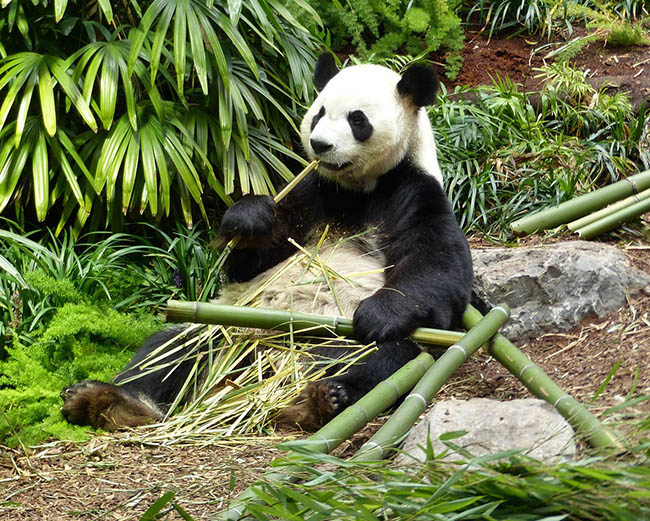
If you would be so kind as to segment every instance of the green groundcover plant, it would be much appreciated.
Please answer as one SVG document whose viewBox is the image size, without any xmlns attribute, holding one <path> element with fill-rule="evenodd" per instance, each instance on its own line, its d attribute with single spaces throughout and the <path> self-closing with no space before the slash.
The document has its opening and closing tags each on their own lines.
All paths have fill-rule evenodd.
<svg viewBox="0 0 650 521">
<path fill-rule="evenodd" d="M 215 256 L 208 243 L 211 237 L 199 228 L 188 230 L 181 227 L 177 232 L 168 234 L 152 227 L 143 227 L 150 232 L 137 235 L 93 233 L 75 240 L 67 233 L 58 238 L 46 233 L 37 242 L 34 234 L 26 234 L 13 223 L 5 223 L 15 231 L 0 230 L 0 331 L 0 443 L 30 445 L 51 437 L 63 439 L 82 439 L 86 430 L 66 424 L 58 411 L 62 403 L 59 394 L 62 388 L 85 379 L 110 380 L 126 363 L 140 344 L 151 334 L 163 326 L 157 312 L 171 296 L 185 300 L 208 299 L 215 295 L 219 286 L 219 274 L 212 271 Z"/>
</svg>

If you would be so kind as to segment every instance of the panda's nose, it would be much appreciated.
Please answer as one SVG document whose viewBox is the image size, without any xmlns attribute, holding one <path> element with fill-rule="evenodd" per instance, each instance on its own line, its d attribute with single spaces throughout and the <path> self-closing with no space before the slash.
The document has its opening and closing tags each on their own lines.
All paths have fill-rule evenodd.
<svg viewBox="0 0 650 521">
<path fill-rule="evenodd" d="M 321 154 L 330 150 L 333 148 L 333 145 L 316 139 L 310 139 L 310 143 L 312 148 L 316 154 Z"/>
</svg>

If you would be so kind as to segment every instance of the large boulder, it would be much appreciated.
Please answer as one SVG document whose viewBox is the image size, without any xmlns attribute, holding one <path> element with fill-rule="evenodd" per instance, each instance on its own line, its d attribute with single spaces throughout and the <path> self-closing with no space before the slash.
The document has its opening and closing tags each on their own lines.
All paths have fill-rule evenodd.
<svg viewBox="0 0 650 521">
<path fill-rule="evenodd" d="M 650 275 L 632 267 L 624 253 L 616 247 L 584 241 L 572 241 L 529 247 L 473 249 L 473 256 L 476 292 L 490 306 L 504 301 L 512 310 L 510 321 L 501 329 L 510 340 L 525 340 L 544 332 L 569 330 L 588 315 L 604 316 L 624 306 L 628 294 L 641 290 L 650 291 Z"/>
<path fill-rule="evenodd" d="M 522 454 L 547 463 L 553 463 L 573 458 L 576 452 L 576 445 L 573 437 L 574 431 L 566 421 L 550 404 L 538 399 L 520 399 L 503 402 L 482 398 L 477 398 L 469 400 L 446 400 L 438 402 L 412 430 L 403 444 L 402 451 L 397 458 L 397 463 L 406 465 L 427 459 L 425 450 L 430 440 L 435 455 L 439 455 L 444 451 L 448 451 L 443 460 L 452 461 L 469 459 L 454 450 L 450 450 L 439 438 L 442 434 L 464 430 L 465 434 L 449 441 L 475 457 L 517 449 Z"/>
</svg>

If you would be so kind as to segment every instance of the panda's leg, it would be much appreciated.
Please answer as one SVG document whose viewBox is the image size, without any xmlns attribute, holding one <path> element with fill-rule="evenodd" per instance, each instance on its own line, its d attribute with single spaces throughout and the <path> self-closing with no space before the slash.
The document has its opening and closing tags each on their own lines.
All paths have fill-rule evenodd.
<svg viewBox="0 0 650 521">
<path fill-rule="evenodd" d="M 70 423 L 78 425 L 86 425 L 110 431 L 114 431 L 120 428 L 141 426 L 154 421 L 160 421 L 164 416 L 163 412 L 145 395 L 136 394 L 124 387 L 119 387 L 113 384 L 96 381 L 88 380 L 63 389 L 61 393 L 64 403 L 61 412 L 65 419 Z"/>
<path fill-rule="evenodd" d="M 162 420 L 166 411 L 180 390 L 195 362 L 196 355 L 208 348 L 204 345 L 177 350 L 178 347 L 197 334 L 196 328 L 188 333 L 185 327 L 177 327 L 158 332 L 149 337 L 120 374 L 114 380 L 118 385 L 91 380 L 78 383 L 70 387 L 64 388 L 61 394 L 64 402 L 61 412 L 68 422 L 80 425 L 86 425 L 111 431 L 126 427 L 134 427 Z M 171 355 L 161 361 L 162 368 L 143 374 L 140 364 L 155 350 L 157 357 L 164 355 L 159 351 L 162 345 L 165 352 L 171 351 Z M 175 370 L 170 375 L 170 367 L 175 366 Z"/>
<path fill-rule="evenodd" d="M 351 367 L 345 374 L 315 382 L 309 383 L 294 403 L 281 412 L 277 420 L 279 426 L 298 427 L 309 431 L 318 429 L 347 407 L 357 401 L 378 384 L 387 378 L 409 361 L 416 357 L 421 351 L 420 347 L 412 340 L 406 339 L 399 341 L 385 341 L 377 345 L 377 350 L 366 357 L 360 362 Z"/>
</svg>

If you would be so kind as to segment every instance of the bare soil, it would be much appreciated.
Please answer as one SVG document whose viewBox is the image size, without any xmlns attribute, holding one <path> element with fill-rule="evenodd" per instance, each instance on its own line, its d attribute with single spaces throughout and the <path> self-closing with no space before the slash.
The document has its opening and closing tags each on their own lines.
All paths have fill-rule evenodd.
<svg viewBox="0 0 650 521">
<path fill-rule="evenodd" d="M 129 433 L 97 436 L 85 443 L 55 442 L 30 449 L 18 450 L 0 447 L 0 521 L 137 520 L 164 492 L 176 491 L 175 501 L 197 520 L 208 520 L 227 505 L 228 500 L 257 479 L 279 453 L 274 447 L 278 440 L 261 439 L 243 443 L 222 442 L 211 446 L 144 446 L 131 442 Z M 605 318 L 589 318 L 571 331 L 544 335 L 519 347 L 563 388 L 598 414 L 626 399 L 650 393 L 650 295 L 633 295 L 625 307 Z M 506 76 L 530 89 L 535 86 L 534 69 L 543 63 L 543 52 L 530 53 L 541 44 L 532 44 L 521 38 L 488 40 L 484 35 L 468 34 L 463 67 L 457 80 L 447 84 L 491 84 L 490 75 Z M 611 49 L 593 44 L 576 58 L 576 64 L 585 70 L 593 81 L 611 82 L 614 77 L 631 84 L 634 99 L 648 99 L 650 95 L 650 50 L 646 48 Z M 465 364 L 441 391 L 439 398 L 490 397 L 504 399 L 531 396 L 522 385 L 486 353 L 480 353 Z M 650 244 L 639 240 L 618 245 L 625 250 L 634 265 L 650 273 Z M 343 457 L 353 454 L 382 422 L 380 418 L 341 446 L 335 453 Z M 625 409 L 628 416 L 647 415 L 650 410 L 650 401 Z M 619 360 L 620 366 L 607 386 L 593 399 Z M 169 511 L 164 519 L 182 520 L 177 512 Z M 644 217 L 645 227 L 650 227 L 650 213 Z"/>
<path fill-rule="evenodd" d="M 548 55 L 563 42 L 534 41 L 525 37 L 507 38 L 490 38 L 484 33 L 467 32 L 466 43 L 462 53 L 463 65 L 456 79 L 451 81 L 443 77 L 443 81 L 448 88 L 458 85 L 491 85 L 496 78 L 507 78 L 514 83 L 521 85 L 525 91 L 533 91 L 540 86 L 539 68 L 546 63 L 552 63 L 553 58 Z M 593 42 L 581 50 L 571 62 L 574 67 L 585 72 L 589 82 L 598 89 L 604 86 L 610 90 L 619 90 L 629 93 L 633 107 L 638 110 L 643 101 L 650 100 L 650 47 L 644 46 L 617 47 L 605 46 L 600 42 Z"/>
</svg>

